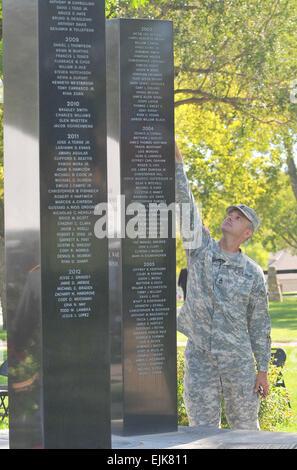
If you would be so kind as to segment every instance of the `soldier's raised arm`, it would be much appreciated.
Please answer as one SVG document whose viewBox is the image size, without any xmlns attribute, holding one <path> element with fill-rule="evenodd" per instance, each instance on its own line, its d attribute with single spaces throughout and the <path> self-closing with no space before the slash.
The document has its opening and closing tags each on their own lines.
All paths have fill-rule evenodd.
<svg viewBox="0 0 297 470">
<path fill-rule="evenodd" d="M 192 257 L 197 251 L 200 248 L 209 242 L 209 233 L 204 227 L 198 208 L 196 204 L 187 178 L 185 173 L 182 155 L 175 141 L 175 154 L 176 192 L 177 214 L 179 229 L 188 260 L 190 263 Z"/>
</svg>

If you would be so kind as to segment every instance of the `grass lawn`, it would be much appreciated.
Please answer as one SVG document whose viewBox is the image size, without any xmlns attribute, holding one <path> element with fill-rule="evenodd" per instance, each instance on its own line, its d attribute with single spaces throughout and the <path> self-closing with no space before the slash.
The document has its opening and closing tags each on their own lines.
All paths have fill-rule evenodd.
<svg viewBox="0 0 297 470">
<path fill-rule="evenodd" d="M 270 316 L 271 316 L 272 334 L 271 334 L 273 342 L 284 342 L 297 341 L 297 298 L 284 298 L 283 302 L 271 302 L 269 306 Z"/>
</svg>

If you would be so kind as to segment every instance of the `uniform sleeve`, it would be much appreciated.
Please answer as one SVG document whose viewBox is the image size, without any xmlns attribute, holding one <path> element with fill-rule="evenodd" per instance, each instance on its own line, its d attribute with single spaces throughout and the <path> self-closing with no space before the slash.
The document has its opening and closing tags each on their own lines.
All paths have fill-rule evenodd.
<svg viewBox="0 0 297 470">
<path fill-rule="evenodd" d="M 179 230 L 187 257 L 189 262 L 197 250 L 209 243 L 210 237 L 204 227 L 187 178 L 184 171 L 184 167 L 183 163 L 176 163 L 176 202 L 177 204 L 176 209 L 177 221 Z"/>
<path fill-rule="evenodd" d="M 264 371 L 268 372 L 269 364 L 271 357 L 271 340 L 270 336 L 271 330 L 271 325 L 268 304 L 268 295 L 264 277 L 261 276 L 261 279 L 254 291 L 255 293 L 252 300 L 249 305 L 248 310 L 248 330 L 250 337 L 252 348 L 256 361 L 258 371 Z"/>
</svg>

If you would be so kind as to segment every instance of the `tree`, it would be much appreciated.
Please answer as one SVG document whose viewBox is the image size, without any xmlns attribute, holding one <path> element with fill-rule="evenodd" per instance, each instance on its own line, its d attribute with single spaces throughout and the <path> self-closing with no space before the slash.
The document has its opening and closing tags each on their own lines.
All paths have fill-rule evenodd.
<svg viewBox="0 0 297 470">
<path fill-rule="evenodd" d="M 276 252 L 281 249 L 286 249 L 291 251 L 292 253 L 297 254 L 297 208 L 296 201 L 290 186 L 290 177 L 284 173 L 281 176 L 281 183 L 279 192 L 271 201 L 269 208 L 269 213 L 264 215 L 264 220 L 266 231 L 263 241 L 264 246 L 272 252 Z"/>
<path fill-rule="evenodd" d="M 278 189 L 278 176 L 281 159 L 278 149 L 269 149 L 270 133 L 264 132 L 261 126 L 254 126 L 250 123 L 233 119 L 228 126 L 213 112 L 202 109 L 198 114 L 195 108 L 192 104 L 185 115 L 178 109 L 176 113 L 177 123 L 177 136 L 184 154 L 188 177 L 192 184 L 194 196 L 200 201 L 205 222 L 215 237 L 219 235 L 221 222 L 225 215 L 226 207 L 238 201 L 256 208 L 261 212 L 266 209 L 261 202 L 275 195 Z"/>
<path fill-rule="evenodd" d="M 124 3 L 127 8 L 131 8 L 133 12 L 138 7 L 146 4 L 148 0 L 127 0 L 124 2 L 122 2 L 118 0 L 106 0 L 105 2 L 106 16 L 108 19 L 116 16 L 120 13 L 122 5 Z"/>
<path fill-rule="evenodd" d="M 187 170 L 196 198 L 201 202 L 204 220 L 214 236 L 219 236 L 221 220 L 224 216 L 226 206 L 237 200 L 253 206 L 264 220 L 256 239 L 274 240 L 274 246 L 285 241 L 283 236 L 272 221 L 272 202 L 277 201 L 279 192 L 288 191 L 287 200 L 291 199 L 290 185 L 282 177 L 284 170 L 289 174 L 292 191 L 296 196 L 297 180 L 296 165 L 293 157 L 297 120 L 297 106 L 292 97 L 292 84 L 297 77 L 296 47 L 297 43 L 295 0 L 152 0 L 135 10 L 124 1 L 118 1 L 121 16 L 133 16 L 173 20 L 175 39 L 175 86 L 176 136 L 184 155 Z M 297 225 L 291 227 L 293 235 L 297 233 Z"/>
<path fill-rule="evenodd" d="M 176 106 L 195 103 L 197 106 L 212 105 L 212 110 L 228 119 L 228 110 L 239 112 L 260 122 L 273 123 L 285 123 L 291 120 L 289 95 L 291 82 L 296 78 L 296 61 L 294 60 L 296 47 L 296 19 L 295 2 L 291 0 L 249 0 L 150 0 L 136 10 L 128 6 L 129 2 L 118 0 L 119 12 L 124 16 L 133 16 L 172 20 L 174 24 L 175 44 Z"/>
<path fill-rule="evenodd" d="M 297 137 L 295 133 L 289 128 L 285 127 L 281 131 L 280 135 L 286 162 L 288 175 L 289 175 L 290 182 L 294 196 L 297 203 L 297 168 L 296 163 L 294 159 L 294 147 L 297 143 Z"/>
</svg>

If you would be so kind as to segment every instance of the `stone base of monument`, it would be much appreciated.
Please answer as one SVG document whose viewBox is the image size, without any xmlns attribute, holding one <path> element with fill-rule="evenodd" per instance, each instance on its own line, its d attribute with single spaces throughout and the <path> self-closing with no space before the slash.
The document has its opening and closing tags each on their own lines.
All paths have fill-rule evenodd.
<svg viewBox="0 0 297 470">
<path fill-rule="evenodd" d="M 131 450 L 135 449 L 139 450 L 144 449 L 297 449 L 297 433 L 274 432 L 260 431 L 245 431 L 225 429 L 219 429 L 211 427 L 193 427 L 179 426 L 177 432 L 164 433 L 125 437 L 112 435 L 112 451 L 129 449 Z M 9 449 L 8 430 L 0 430 L 0 449 Z"/>
<path fill-rule="evenodd" d="M 227 429 L 219 429 L 212 427 L 195 427 L 179 426 L 178 431 L 176 432 L 124 437 L 112 436 L 112 448 L 115 449 L 297 449 L 297 433 L 270 432 L 264 431 L 233 430 Z"/>
</svg>

